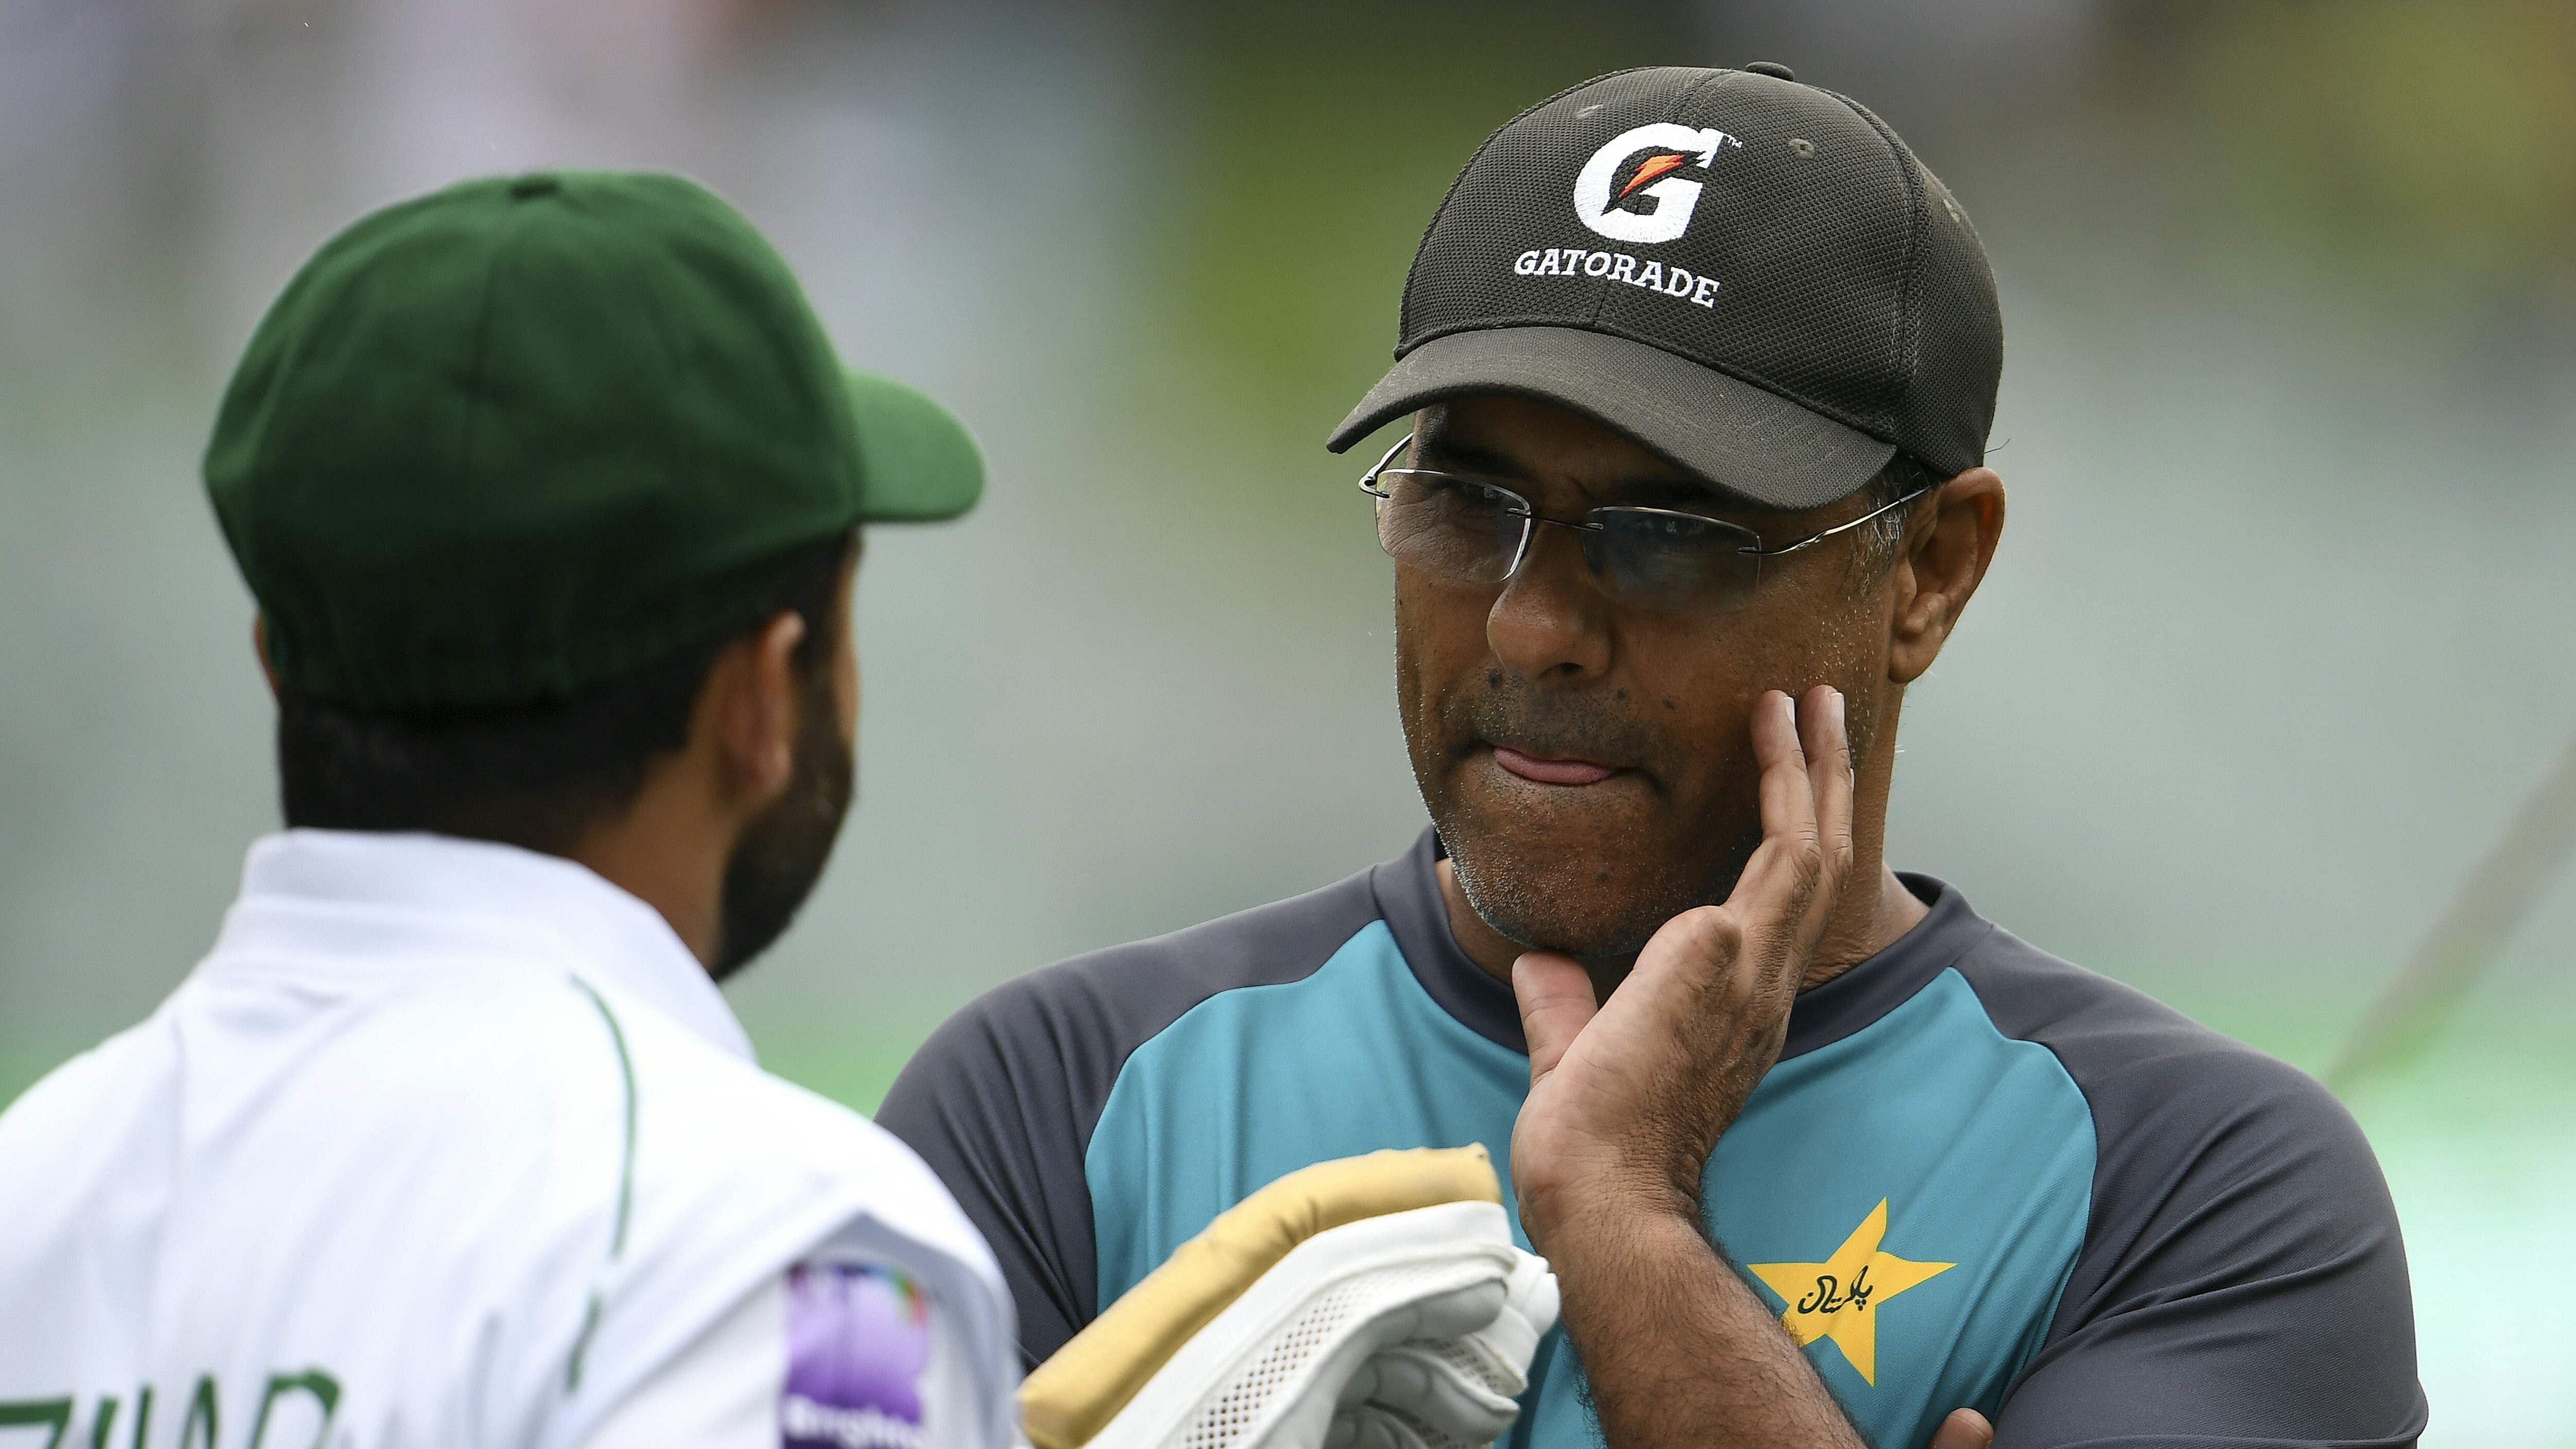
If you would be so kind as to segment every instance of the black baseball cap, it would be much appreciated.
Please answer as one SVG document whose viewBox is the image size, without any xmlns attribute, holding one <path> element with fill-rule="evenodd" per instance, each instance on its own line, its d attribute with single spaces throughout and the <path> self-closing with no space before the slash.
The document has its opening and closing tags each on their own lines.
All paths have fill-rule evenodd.
<svg viewBox="0 0 2576 1449">
<path fill-rule="evenodd" d="M 1991 271 L 1965 211 L 1884 122 L 1847 96 L 1796 82 L 1787 67 L 1764 62 L 1739 70 L 1668 67 L 1613 72 L 1554 96 L 1507 122 L 1471 158 L 1434 215 L 1406 280 L 1394 366 L 1329 437 L 1339 453 L 1393 419 L 1455 395 L 1496 392 L 1539 398 L 1592 418 L 1723 489 L 1766 507 L 1811 508 L 1851 494 L 1902 449 L 1946 479 L 1983 461 L 2001 369 L 2001 320 Z"/>
</svg>

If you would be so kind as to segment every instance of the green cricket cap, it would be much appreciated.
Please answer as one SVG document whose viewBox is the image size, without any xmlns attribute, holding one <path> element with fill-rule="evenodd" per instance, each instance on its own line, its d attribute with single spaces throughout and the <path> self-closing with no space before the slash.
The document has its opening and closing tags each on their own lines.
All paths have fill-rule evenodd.
<svg viewBox="0 0 2576 1449">
<path fill-rule="evenodd" d="M 203 467 L 220 525 L 265 621 L 270 662 L 282 683 L 314 697 L 388 710 L 495 707 L 562 698 L 749 621 L 804 550 L 868 522 L 942 520 L 966 512 L 982 491 L 982 459 L 963 425 L 926 397 L 893 381 L 845 372 L 784 260 L 736 210 L 694 182 L 662 174 L 565 171 L 471 180 L 371 214 L 331 239 L 295 275 L 260 323 L 225 394 Z"/>
</svg>

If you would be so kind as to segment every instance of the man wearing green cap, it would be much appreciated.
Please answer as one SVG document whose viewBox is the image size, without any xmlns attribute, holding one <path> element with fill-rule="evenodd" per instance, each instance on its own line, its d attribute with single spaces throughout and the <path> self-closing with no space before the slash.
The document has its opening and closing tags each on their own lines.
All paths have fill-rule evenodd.
<svg viewBox="0 0 2576 1449">
<path fill-rule="evenodd" d="M 277 754 L 287 832 L 257 842 L 216 948 L 154 1017 L 54 1073 L 0 1120 L 0 1422 L 51 1430 L 44 1444 L 778 1444 L 781 1424 L 879 1424 L 883 1443 L 1009 1443 L 1011 1312 L 985 1247 L 916 1160 L 856 1116 L 762 1073 L 714 985 L 774 941 L 818 878 L 851 795 L 858 681 L 848 611 L 863 522 L 954 518 L 977 500 L 982 463 L 961 425 L 905 387 L 845 374 L 785 265 L 737 212 L 673 176 L 567 173 L 469 182 L 371 215 L 326 244 L 268 311 L 223 401 L 204 469 L 217 516 L 259 607 L 257 649 L 279 703 Z"/>
<path fill-rule="evenodd" d="M 285 833 L 257 842 L 216 948 L 151 1019 L 55 1072 L 0 1119 L 0 1445 L 694 1446 L 886 1449 L 1013 1442 L 1013 1310 L 988 1249 L 920 1160 L 862 1118 L 762 1072 L 715 986 L 775 941 L 819 877 L 852 794 L 858 671 L 848 618 L 862 523 L 954 518 L 977 500 L 982 463 L 961 425 L 905 387 L 844 373 L 784 263 L 736 212 L 673 176 L 566 173 L 468 182 L 367 217 L 321 249 L 263 319 L 223 403 L 204 468 L 215 511 L 258 605 L 257 650 L 276 696 Z M 1432 1381 L 1376 1371 L 1375 1343 L 1463 1349 L 1494 1328 L 1496 1392 L 1467 1406 L 1490 1439 L 1553 1312 L 1552 1284 L 1484 1203 L 1490 1240 L 1465 1251 L 1416 1233 L 1405 1267 L 1438 1261 L 1446 1277 L 1380 1290 L 1378 1316 L 1341 1325 L 1349 1352 L 1268 1398 L 1314 1444 L 1362 1398 Z M 1190 1314 L 1091 1348 L 1141 1408 L 1058 1393 L 1059 1419 L 1109 1426 L 1083 1442 L 1129 1449 L 1170 1440 L 1138 1415 L 1189 1416 L 1283 1330 L 1230 1304 L 1304 1304 L 1316 1293 L 1280 1276 L 1311 1253 L 1183 1274 Z"/>
</svg>

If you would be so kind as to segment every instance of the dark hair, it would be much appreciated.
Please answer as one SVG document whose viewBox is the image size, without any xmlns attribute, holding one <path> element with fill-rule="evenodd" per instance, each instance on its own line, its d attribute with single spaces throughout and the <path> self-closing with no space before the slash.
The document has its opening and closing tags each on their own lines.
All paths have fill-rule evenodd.
<svg viewBox="0 0 2576 1449">
<path fill-rule="evenodd" d="M 280 689 L 276 747 L 284 818 L 288 826 L 366 831 L 424 831 L 496 841 L 555 854 L 567 853 L 589 826 L 633 803 L 653 756 L 685 747 L 693 710 L 719 652 L 789 611 L 807 624 L 793 661 L 800 676 L 810 681 L 826 670 L 848 622 L 837 608 L 840 575 L 858 545 L 856 532 L 803 549 L 782 563 L 779 584 L 743 622 L 621 677 L 557 700 L 487 709 L 374 711 Z"/>
</svg>

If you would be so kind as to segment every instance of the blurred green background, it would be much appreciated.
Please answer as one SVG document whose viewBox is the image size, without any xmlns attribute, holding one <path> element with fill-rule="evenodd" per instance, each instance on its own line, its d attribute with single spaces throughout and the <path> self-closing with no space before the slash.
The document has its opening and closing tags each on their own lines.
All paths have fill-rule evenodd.
<svg viewBox="0 0 2576 1449">
<path fill-rule="evenodd" d="M 1386 567 L 1326 430 L 1385 363 L 1409 250 L 1456 166 L 1510 112 L 1584 76 L 1626 64 L 1782 61 L 1886 115 L 1977 216 L 2003 288 L 2009 349 L 1995 460 L 2014 490 L 2011 532 L 1965 628 L 1909 705 L 1890 849 L 2021 934 L 2316 1070 L 2576 730 L 2576 9 L 2559 0 L 1426 4 L 793 3 L 781 0 L 0 0 L 0 1020 L 0 1098 L 154 1006 L 211 938 L 246 841 L 276 819 L 250 613 L 194 479 L 219 386 L 259 310 L 306 252 L 358 212 L 463 175 L 555 163 L 664 165 L 707 179 L 779 240 L 851 359 L 952 399 L 988 446 L 990 503 L 966 524 L 872 542 L 859 605 L 867 686 L 859 815 L 803 922 L 732 994 L 772 1066 L 864 1109 L 935 1021 L 984 987 L 1055 958 L 1309 889 L 1400 851 L 1422 822 L 1390 706 Z M 2413 1263 L 2434 1445 L 2576 1445 L 2576 886 L 2560 886 L 2426 1054 L 2352 1097 L 2397 1190 Z"/>
</svg>

